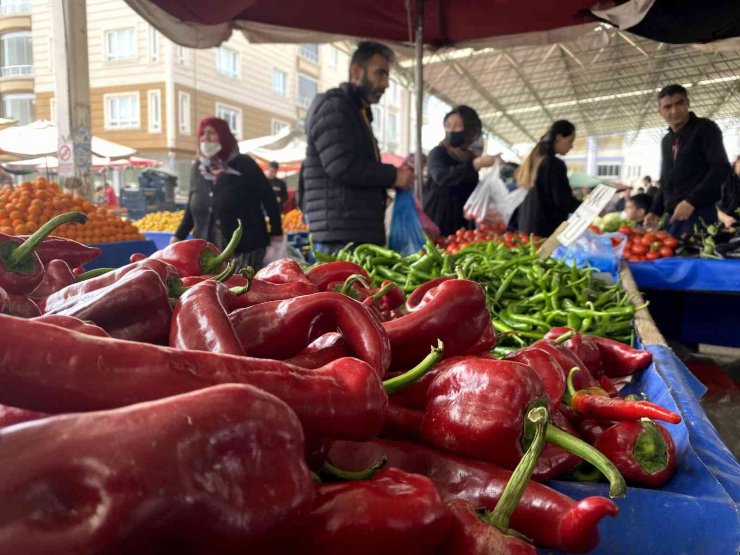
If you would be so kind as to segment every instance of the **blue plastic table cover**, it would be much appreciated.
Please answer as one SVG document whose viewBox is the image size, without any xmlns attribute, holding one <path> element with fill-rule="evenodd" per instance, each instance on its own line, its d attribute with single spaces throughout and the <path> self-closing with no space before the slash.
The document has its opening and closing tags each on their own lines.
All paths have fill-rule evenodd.
<svg viewBox="0 0 740 555">
<path fill-rule="evenodd" d="M 605 518 L 600 524 L 601 542 L 592 554 L 651 554 L 729 555 L 740 552 L 740 515 L 737 508 L 740 497 L 740 465 L 721 440 L 698 401 L 707 389 L 688 370 L 669 348 L 656 345 L 647 345 L 654 356 L 654 362 L 637 380 L 624 389 L 624 393 L 645 392 L 652 401 L 680 413 L 683 420 L 679 425 L 666 424 L 676 444 L 677 468 L 674 477 L 660 489 L 629 487 L 626 498 L 616 500 L 621 511 L 616 518 Z M 595 495 L 608 496 L 607 484 L 584 484 L 551 480 L 550 486 L 577 499 Z"/>
<path fill-rule="evenodd" d="M 154 253 L 157 249 L 154 242 L 150 240 L 139 240 L 135 241 L 128 241 L 108 243 L 93 245 L 101 248 L 103 252 L 98 258 L 84 265 L 85 269 L 88 270 L 99 268 L 117 268 L 125 265 L 129 263 L 129 257 L 135 253 L 141 253 L 148 256 Z"/>
<path fill-rule="evenodd" d="M 141 233 L 143 233 L 147 239 L 153 241 L 156 247 L 156 250 L 160 250 L 164 248 L 168 245 L 170 240 L 174 233 L 170 232 L 159 232 L 145 231 Z M 189 239 L 193 238 L 191 233 L 185 238 Z"/>
<path fill-rule="evenodd" d="M 674 257 L 645 262 L 629 263 L 629 267 L 638 286 L 643 289 L 657 289 L 740 293 L 740 260 L 722 260 L 683 258 Z"/>
</svg>

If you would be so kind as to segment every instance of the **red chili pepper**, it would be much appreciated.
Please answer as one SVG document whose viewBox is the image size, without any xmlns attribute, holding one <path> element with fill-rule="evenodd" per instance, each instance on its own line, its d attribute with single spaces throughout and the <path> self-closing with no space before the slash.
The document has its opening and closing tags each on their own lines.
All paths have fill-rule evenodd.
<svg viewBox="0 0 740 555">
<path fill-rule="evenodd" d="M 193 286 L 181 296 L 174 308 L 169 331 L 169 346 L 181 349 L 205 351 L 235 355 L 244 355 L 244 351 L 229 319 L 226 307 L 229 303 L 228 298 L 235 295 L 225 284 L 217 281 L 207 280 Z"/>
<path fill-rule="evenodd" d="M 454 278 L 449 277 L 439 277 L 424 283 L 416 288 L 408 297 L 406 300 L 406 308 L 408 312 L 413 312 L 419 309 L 422 305 L 426 293 L 434 289 L 444 282 Z"/>
<path fill-rule="evenodd" d="M 68 263 L 63 260 L 55 259 L 45 264 L 43 278 L 41 282 L 31 294 L 28 297 L 36 300 L 45 298 L 54 293 L 74 283 L 76 279 Z"/>
<path fill-rule="evenodd" d="M 0 430 L 0 519 L 3 523 L 0 552 L 22 554 L 61 553 L 121 553 L 164 552 L 182 545 L 198 553 L 231 553 L 282 533 L 310 508 L 314 493 L 309 473 L 303 459 L 303 439 L 299 421 L 287 405 L 268 393 L 244 385 L 227 385 L 112 411 L 61 416 Z"/>
<path fill-rule="evenodd" d="M 172 315 L 167 288 L 155 271 L 146 267 L 140 267 L 126 274 L 119 280 L 106 287 L 72 298 L 51 311 L 47 310 L 47 314 L 58 314 L 77 317 L 81 320 L 90 321 L 104 329 L 113 338 L 151 343 L 166 344 L 169 332 Z"/>
<path fill-rule="evenodd" d="M 86 322 L 75 317 L 58 314 L 47 314 L 36 317 L 35 320 L 49 324 L 51 324 L 73 331 L 99 337 L 111 337 L 106 331 L 97 325 Z"/>
<path fill-rule="evenodd" d="M 339 358 L 351 356 L 345 344 L 343 336 L 335 331 L 321 336 L 314 341 L 298 354 L 285 360 L 286 363 L 305 368 L 317 368 Z"/>
<path fill-rule="evenodd" d="M 479 351 L 482 345 L 480 341 L 481 337 L 494 338 L 486 348 L 490 349 L 495 343 L 490 316 L 487 308 L 485 291 L 479 284 L 466 280 L 455 279 L 442 282 L 425 295 L 426 302 L 415 311 L 399 318 L 383 323 L 383 327 L 387 333 L 391 346 L 391 368 L 396 369 L 408 368 L 418 363 L 426 354 L 430 346 L 435 344 L 438 339 L 443 340 L 445 347 L 445 357 L 467 354 L 474 350 Z"/>
<path fill-rule="evenodd" d="M 243 229 L 241 221 L 237 220 L 238 226 L 224 250 L 220 252 L 216 246 L 203 239 L 188 239 L 171 244 L 153 254 L 148 258 L 159 260 L 170 264 L 177 270 L 179 277 L 196 276 L 220 272 L 234 253 L 241 240 Z"/>
<path fill-rule="evenodd" d="M 41 310 L 37 304 L 31 299 L 22 295 L 9 295 L 4 289 L 0 288 L 0 313 L 6 314 L 23 318 L 33 318 L 41 315 Z"/>
<path fill-rule="evenodd" d="M 596 438 L 594 445 L 612 461 L 628 481 L 641 485 L 656 487 L 661 486 L 671 478 L 675 472 L 676 460 L 675 446 L 670 433 L 665 427 L 648 419 L 641 419 L 640 421 L 620 422 L 607 429 Z"/>
<path fill-rule="evenodd" d="M 57 215 L 43 225 L 25 241 L 19 237 L 0 234 L 0 287 L 10 294 L 21 295 L 29 295 L 43 280 L 44 267 L 35 251 L 44 239 L 56 228 L 67 223 L 85 223 L 88 217 L 83 214 L 74 212 Z"/>
<path fill-rule="evenodd" d="M 288 358 L 301 352 L 312 340 L 318 320 L 324 320 L 321 334 L 339 329 L 343 335 L 346 346 L 353 355 L 371 365 L 381 378 L 385 373 L 390 361 L 390 347 L 387 336 L 380 324 L 362 304 L 337 293 L 324 292 L 280 301 L 267 302 L 232 312 L 229 317 L 245 353 L 249 356 L 280 359 Z M 427 345 L 426 354 L 430 351 Z"/>
<path fill-rule="evenodd" d="M 614 340 L 596 336 L 590 336 L 597 346 L 600 352 L 604 373 L 611 378 L 629 375 L 647 368 L 652 361 L 652 353 L 646 350 L 636 349 Z"/>
<path fill-rule="evenodd" d="M 557 410 L 566 389 L 566 377 L 562 369 L 556 359 L 548 352 L 540 348 L 532 346 L 520 350 L 505 357 L 505 359 L 520 363 L 526 365 L 535 370 L 544 385 L 548 397 L 550 401 L 550 407 L 553 412 Z"/>
<path fill-rule="evenodd" d="M 52 312 L 63 306 L 67 305 L 72 299 L 82 296 L 109 286 L 120 280 L 128 273 L 141 268 L 148 268 L 154 270 L 167 287 L 171 297 L 179 297 L 183 290 L 182 284 L 174 267 L 159 260 L 146 259 L 139 262 L 129 264 L 111 272 L 73 284 L 52 294 L 43 301 L 43 312 Z"/>
<path fill-rule="evenodd" d="M 638 420 L 642 418 L 651 418 L 677 424 L 682 420 L 680 415 L 658 405 L 645 401 L 628 401 L 619 397 L 613 398 L 602 388 L 597 386 L 578 390 L 574 387 L 572 377 L 580 371 L 575 368 L 570 373 L 568 379 L 568 391 L 570 398 L 569 405 L 581 414 L 601 420 L 613 420 L 617 421 L 630 420 Z"/>
<path fill-rule="evenodd" d="M 422 438 L 427 444 L 512 469 L 516 467 L 531 436 L 531 426 L 525 426 L 525 414 L 534 404 L 548 403 L 544 386 L 534 370 L 527 366 L 511 361 L 475 358 L 462 361 L 437 374 L 428 391 L 428 401 L 422 425 Z M 610 480 L 610 496 L 624 496 L 626 487 L 616 468 L 603 456 L 586 443 L 552 425 L 548 425 L 546 436 L 548 442 L 564 448 L 597 467 Z"/>
<path fill-rule="evenodd" d="M 565 334 L 572 334 L 572 337 L 563 342 L 564 346 L 573 352 L 578 359 L 582 362 L 591 373 L 593 377 L 597 378 L 603 374 L 602 364 L 600 351 L 591 336 L 580 335 L 577 331 L 567 327 L 557 327 L 552 329 L 545 334 L 544 339 L 548 340 L 555 341 Z"/>
<path fill-rule="evenodd" d="M 72 268 L 80 267 L 89 262 L 95 259 L 102 254 L 102 249 L 98 247 L 90 246 L 80 243 L 71 239 L 53 236 L 47 236 L 35 250 L 35 251 L 44 266 L 53 260 L 63 260 Z M 31 236 L 29 235 L 21 235 L 21 239 L 28 240 Z"/>
<path fill-rule="evenodd" d="M 580 370 L 574 379 L 578 389 L 599 385 L 590 373 L 585 365 L 575 354 L 566 347 L 554 341 L 542 339 L 537 341 L 530 346 L 542 349 L 552 356 L 558 363 L 562 370 L 563 376 L 566 380 L 570 369 L 577 366 Z"/>
<path fill-rule="evenodd" d="M 610 397 L 618 397 L 618 391 L 616 387 L 609 377 L 605 375 L 601 375 L 599 378 L 599 383 L 604 390 L 605 390 Z"/>
<path fill-rule="evenodd" d="M 248 292 L 232 298 L 231 303 L 228 309 L 231 312 L 241 308 L 245 308 L 260 304 L 267 302 L 284 300 L 312 294 L 317 292 L 316 286 L 312 283 L 303 281 L 299 281 L 288 283 L 278 284 L 262 280 L 256 277 L 251 280 Z"/>
<path fill-rule="evenodd" d="M 450 524 L 450 515 L 431 481 L 426 477 L 407 473 L 394 468 L 385 468 L 376 473 L 371 479 L 319 485 L 312 510 L 287 540 L 293 548 L 273 552 L 293 552 L 308 555 L 368 555 L 391 554 L 425 555 L 433 553 L 435 549 L 446 538 Z"/>
<path fill-rule="evenodd" d="M 369 276 L 363 267 L 348 261 L 335 261 L 317 265 L 308 270 L 305 275 L 317 286 L 319 292 L 328 291 L 327 287 L 332 283 L 337 282 L 343 282 L 352 275 L 357 274 L 361 275 L 367 279 Z"/>
<path fill-rule="evenodd" d="M 559 408 L 560 413 L 578 432 L 587 442 L 593 445 L 596 438 L 607 429 L 617 423 L 613 421 L 606 421 L 588 418 L 575 410 L 567 404 L 561 404 Z"/>
<path fill-rule="evenodd" d="M 330 460 L 334 465 L 351 470 L 365 469 L 384 456 L 390 466 L 429 477 L 434 483 L 442 498 L 447 502 L 457 499 L 465 500 L 475 507 L 494 508 L 511 476 L 511 472 L 487 463 L 455 456 L 411 443 L 382 440 L 374 440 L 367 442 L 337 441 L 330 450 Z M 511 527 L 533 539 L 535 544 L 542 547 L 567 552 L 586 552 L 595 548 L 599 542 L 598 522 L 605 516 L 617 516 L 619 507 L 612 501 L 602 497 L 589 497 L 578 502 L 540 483 L 530 482 L 511 516 Z"/>
</svg>

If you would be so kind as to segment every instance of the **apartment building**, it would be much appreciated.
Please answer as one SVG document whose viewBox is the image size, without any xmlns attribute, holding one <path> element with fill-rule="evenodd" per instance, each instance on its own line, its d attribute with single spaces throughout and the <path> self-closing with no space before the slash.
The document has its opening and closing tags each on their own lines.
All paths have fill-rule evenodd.
<svg viewBox="0 0 740 555">
<path fill-rule="evenodd" d="M 235 137 L 244 139 L 273 134 L 286 127 L 302 125 L 313 97 L 347 79 L 352 44 L 310 44 L 252 45 L 238 32 L 218 48 L 197 50 L 181 47 L 167 39 L 140 17 L 122 0 L 87 0 L 88 45 L 91 99 L 91 128 L 93 135 L 136 148 L 141 156 L 159 160 L 178 173 L 183 190 L 187 188 L 192 160 L 195 154 L 197 122 L 204 116 L 215 115 L 228 121 Z M 0 42 L 2 46 L 2 65 L 0 87 L 4 117 L 12 117 L 26 123 L 35 119 L 55 119 L 54 60 L 55 39 L 53 35 L 50 0 L 0 0 Z M 394 81 L 381 104 L 376 107 L 375 127 L 382 149 L 401 154 L 408 152 L 410 121 L 407 114 L 411 105 L 410 92 Z"/>
</svg>

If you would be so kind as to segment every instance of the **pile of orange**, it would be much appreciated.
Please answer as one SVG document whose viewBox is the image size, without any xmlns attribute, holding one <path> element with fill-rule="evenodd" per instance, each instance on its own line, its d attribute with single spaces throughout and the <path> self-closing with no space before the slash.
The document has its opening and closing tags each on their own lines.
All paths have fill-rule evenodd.
<svg viewBox="0 0 740 555">
<path fill-rule="evenodd" d="M 73 211 L 85 213 L 88 218 L 87 224 L 66 224 L 58 228 L 52 235 L 73 239 L 83 243 L 92 244 L 144 239 L 144 237 L 130 221 L 125 221 L 112 210 L 96 206 L 82 197 L 64 191 L 58 184 L 39 177 L 33 182 L 26 182 L 13 188 L 6 186 L 0 189 L 0 233 L 11 235 L 31 234 L 52 217 L 62 213 Z"/>
<path fill-rule="evenodd" d="M 304 222 L 302 212 L 298 209 L 294 209 L 282 215 L 282 226 L 284 232 L 299 232 L 308 231 L 308 228 Z"/>
</svg>

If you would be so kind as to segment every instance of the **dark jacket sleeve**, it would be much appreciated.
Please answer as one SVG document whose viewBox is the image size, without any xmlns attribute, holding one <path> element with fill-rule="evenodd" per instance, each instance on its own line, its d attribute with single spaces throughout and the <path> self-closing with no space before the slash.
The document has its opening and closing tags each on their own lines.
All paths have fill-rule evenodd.
<svg viewBox="0 0 740 555">
<path fill-rule="evenodd" d="M 280 203 L 285 203 L 287 200 L 288 196 L 286 183 L 284 181 L 281 180 L 278 182 L 279 192 Z"/>
<path fill-rule="evenodd" d="M 260 201 L 270 221 L 270 235 L 275 236 L 282 236 L 283 232 L 282 230 L 281 215 L 278 203 L 271 185 L 262 171 L 256 163 L 256 162 L 247 156 L 250 170 L 250 183 L 254 183 L 257 188 Z"/>
<path fill-rule="evenodd" d="M 580 205 L 580 201 L 573 196 L 567 175 L 567 170 L 565 164 L 560 160 L 555 158 L 549 167 L 548 183 L 552 184 L 552 192 L 554 203 L 561 209 L 570 213 L 574 212 Z"/>
<path fill-rule="evenodd" d="M 450 165 L 443 147 L 439 146 L 433 149 L 430 153 L 427 161 L 428 173 L 435 185 L 442 187 L 459 187 L 472 184 L 470 182 L 477 182 L 479 178 L 478 174 L 473 165 L 472 160 L 459 164 Z"/>
<path fill-rule="evenodd" d="M 702 146 L 704 154 L 709 164 L 709 170 L 702 181 L 690 192 L 686 199 L 693 206 L 700 206 L 708 198 L 717 198 L 722 185 L 730 173 L 730 164 L 723 143 L 721 129 L 713 122 L 707 121 L 702 137 Z"/>
<path fill-rule="evenodd" d="M 324 170 L 334 182 L 347 187 L 356 187 L 387 188 L 392 187 L 396 179 L 396 167 L 368 159 L 358 152 L 355 121 L 357 115 L 351 112 L 351 105 L 337 97 L 326 96 L 310 117 L 312 121 L 309 125 L 310 138 L 315 146 Z"/>
<path fill-rule="evenodd" d="M 664 187 L 666 186 L 668 175 L 667 161 L 669 156 L 671 156 L 671 148 L 669 140 L 665 136 L 661 142 L 661 186 L 657 191 L 652 203 L 649 213 L 662 216 L 665 211 L 664 192 Z"/>
<path fill-rule="evenodd" d="M 190 206 L 190 202 L 193 192 L 196 176 L 197 178 L 198 164 L 194 163 L 191 172 L 190 189 L 188 197 L 188 201 L 186 205 L 183 217 L 174 235 L 177 239 L 181 240 L 185 239 L 192 230 L 194 225 L 193 218 Z"/>
</svg>

